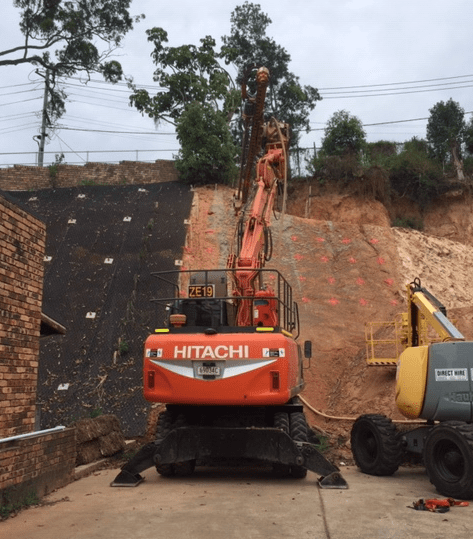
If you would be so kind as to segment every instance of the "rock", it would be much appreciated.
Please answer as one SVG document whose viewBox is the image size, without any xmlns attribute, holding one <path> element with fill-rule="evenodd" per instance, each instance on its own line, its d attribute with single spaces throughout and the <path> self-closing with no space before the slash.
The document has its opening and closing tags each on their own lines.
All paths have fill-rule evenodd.
<svg viewBox="0 0 473 539">
<path fill-rule="evenodd" d="M 125 448 L 125 440 L 118 418 L 114 415 L 104 415 L 94 418 L 80 420 L 73 424 L 76 429 L 77 451 L 77 456 L 76 465 L 80 465 L 89 463 L 104 457 L 111 456 Z"/>
</svg>

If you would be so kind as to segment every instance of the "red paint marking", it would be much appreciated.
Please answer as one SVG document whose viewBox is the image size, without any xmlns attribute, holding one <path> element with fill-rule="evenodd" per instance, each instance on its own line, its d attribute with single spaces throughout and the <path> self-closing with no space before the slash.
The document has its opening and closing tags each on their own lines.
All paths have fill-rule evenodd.
<svg viewBox="0 0 473 539">
<path fill-rule="evenodd" d="M 295 242 L 298 240 L 298 237 L 294 235 L 292 237 L 291 235 L 291 240 Z"/>
<path fill-rule="evenodd" d="M 302 301 L 305 303 L 307 303 L 311 301 L 306 297 L 302 297 Z"/>
<path fill-rule="evenodd" d="M 393 299 L 390 301 L 391 306 L 392 305 L 395 306 L 399 305 L 398 304 L 397 300 Z"/>
<path fill-rule="evenodd" d="M 302 281 L 306 281 L 306 277 L 301 275 L 300 277 L 299 275 L 299 280 Z"/>
<path fill-rule="evenodd" d="M 334 284 L 336 281 L 337 280 L 333 277 L 329 277 L 328 280 L 328 281 L 330 284 Z"/>
<path fill-rule="evenodd" d="M 370 241 L 371 244 L 375 244 L 379 243 L 379 240 L 375 238 L 372 238 Z"/>
<path fill-rule="evenodd" d="M 300 254 L 296 254 L 295 256 L 294 254 L 294 259 L 299 261 L 303 259 L 304 257 L 304 256 Z"/>
<path fill-rule="evenodd" d="M 334 306 L 340 303 L 338 299 L 334 298 L 332 298 L 328 300 L 330 304 Z"/>
<path fill-rule="evenodd" d="M 379 258 L 377 260 L 378 264 L 382 265 L 385 264 L 385 259 L 381 257 L 377 257 Z"/>
<path fill-rule="evenodd" d="M 352 240 L 348 238 L 344 238 L 342 241 L 342 243 L 347 244 L 351 243 Z"/>
<path fill-rule="evenodd" d="M 325 241 L 325 239 L 321 237 L 317 237 L 316 240 L 317 242 L 321 243 Z"/>
<path fill-rule="evenodd" d="M 354 264 L 358 261 L 353 257 L 350 257 L 349 262 L 349 263 Z"/>
<path fill-rule="evenodd" d="M 357 278 L 356 283 L 360 286 L 364 285 L 365 283 L 365 281 L 361 278 Z"/>
<path fill-rule="evenodd" d="M 394 279 L 390 278 L 385 279 L 384 281 L 388 286 L 392 286 L 394 282 Z"/>
<path fill-rule="evenodd" d="M 329 259 L 328 257 L 324 255 L 324 256 L 321 257 L 320 260 L 325 263 L 326 263 L 330 260 Z"/>
<path fill-rule="evenodd" d="M 368 301 L 366 299 L 362 298 L 360 298 L 359 302 L 361 306 L 366 306 L 368 305 Z"/>
</svg>

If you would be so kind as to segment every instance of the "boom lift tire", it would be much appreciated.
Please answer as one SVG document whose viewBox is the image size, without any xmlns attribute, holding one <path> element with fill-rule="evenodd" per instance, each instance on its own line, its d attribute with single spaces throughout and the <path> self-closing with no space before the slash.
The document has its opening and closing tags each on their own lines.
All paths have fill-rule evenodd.
<svg viewBox="0 0 473 539">
<path fill-rule="evenodd" d="M 352 452 L 356 463 L 363 473 L 380 476 L 386 476 L 391 475 L 397 471 L 403 459 L 404 453 L 399 435 L 395 426 L 389 418 L 383 415 L 377 414 L 366 414 L 359 417 L 355 422 L 352 428 L 351 435 L 351 442 Z"/>
<path fill-rule="evenodd" d="M 424 448 L 424 462 L 429 480 L 443 496 L 464 499 L 473 499 L 473 425 L 458 421 L 445 421 L 433 427 L 426 438 Z"/>
</svg>

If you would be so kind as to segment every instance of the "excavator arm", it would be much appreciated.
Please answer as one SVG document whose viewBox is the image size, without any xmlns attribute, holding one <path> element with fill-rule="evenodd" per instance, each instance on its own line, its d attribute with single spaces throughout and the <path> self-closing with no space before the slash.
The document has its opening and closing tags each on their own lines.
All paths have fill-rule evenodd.
<svg viewBox="0 0 473 539">
<path fill-rule="evenodd" d="M 268 122 L 263 124 L 263 114 L 264 100 L 269 79 L 269 71 L 263 67 L 258 69 L 256 74 L 257 90 L 256 97 L 249 97 L 244 110 L 249 109 L 248 104 L 254 105 L 255 109 L 250 121 L 248 115 L 244 116 L 246 128 L 243 139 L 241 174 L 236 200 L 251 206 L 245 223 L 245 211 L 242 212 L 238 229 L 242 234 L 238 252 L 231 252 L 226 267 L 238 270 L 233 273 L 234 283 L 234 296 L 239 297 L 254 297 L 261 296 L 272 297 L 274 293 L 267 284 L 264 290 L 260 290 L 261 284 L 256 279 L 260 270 L 270 258 L 270 234 L 269 230 L 271 214 L 273 210 L 279 183 L 287 181 L 287 160 L 288 126 L 279 122 L 273 118 Z M 252 300 L 242 299 L 237 302 L 237 326 L 254 326 Z M 256 193 L 250 201 L 250 180 L 253 169 L 253 162 L 261 149 L 261 141 L 264 141 L 264 155 L 256 163 Z M 267 320 L 267 324 L 276 325 L 277 314 L 275 310 Z M 242 89 L 242 97 L 247 99 L 246 76 Z M 246 147 L 246 140 L 250 140 Z"/>
</svg>

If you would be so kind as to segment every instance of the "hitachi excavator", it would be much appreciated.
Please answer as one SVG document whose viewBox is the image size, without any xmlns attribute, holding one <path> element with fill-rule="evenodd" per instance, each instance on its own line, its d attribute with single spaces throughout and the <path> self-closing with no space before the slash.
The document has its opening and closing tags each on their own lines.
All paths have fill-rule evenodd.
<svg viewBox="0 0 473 539">
<path fill-rule="evenodd" d="M 179 271 L 178 278 L 170 272 L 155 274 L 159 283 L 159 297 L 153 301 L 167 310 L 167 322 L 148 337 L 144 345 L 144 396 L 149 402 L 165 403 L 166 409 L 158 418 L 156 440 L 142 448 L 122 469 L 111 486 L 136 486 L 142 479 L 140 472 L 154 466 L 162 476 L 191 475 L 196 465 L 250 460 L 272 464 L 276 473 L 297 478 L 305 477 L 308 469 L 322 476 L 317 482 L 323 488 L 348 488 L 338 468 L 330 463 L 309 440 L 309 431 L 298 394 L 303 390 L 303 361 L 311 356 L 311 342 L 306 340 L 303 353 L 296 340 L 299 334 L 298 310 L 290 285 L 278 271 L 264 268 L 271 256 L 272 246 L 269 226 L 276 199 L 286 180 L 289 127 L 272 118 L 265 123 L 263 111 L 270 72 L 265 67 L 248 69 L 242 83 L 244 132 L 240 178 L 234 202 L 240 217 L 236 232 L 235 248 L 229 256 L 226 268 Z M 248 77 L 256 71 L 256 93 L 251 96 L 247 89 Z M 256 168 L 256 179 L 250 181 Z"/>
<path fill-rule="evenodd" d="M 447 317 L 445 308 L 421 283 L 417 278 L 406 287 L 408 308 L 403 317 L 404 322 L 400 345 L 405 348 L 398 358 L 395 396 L 397 408 L 406 418 L 419 421 L 419 425 L 412 429 L 399 431 L 388 417 L 378 414 L 365 414 L 356 419 L 351 432 L 351 443 L 354 459 L 363 472 L 373 475 L 391 475 L 396 471 L 408 453 L 422 457 L 431 482 L 441 494 L 454 498 L 473 499 L 473 342 L 467 342 L 462 334 Z"/>
</svg>

